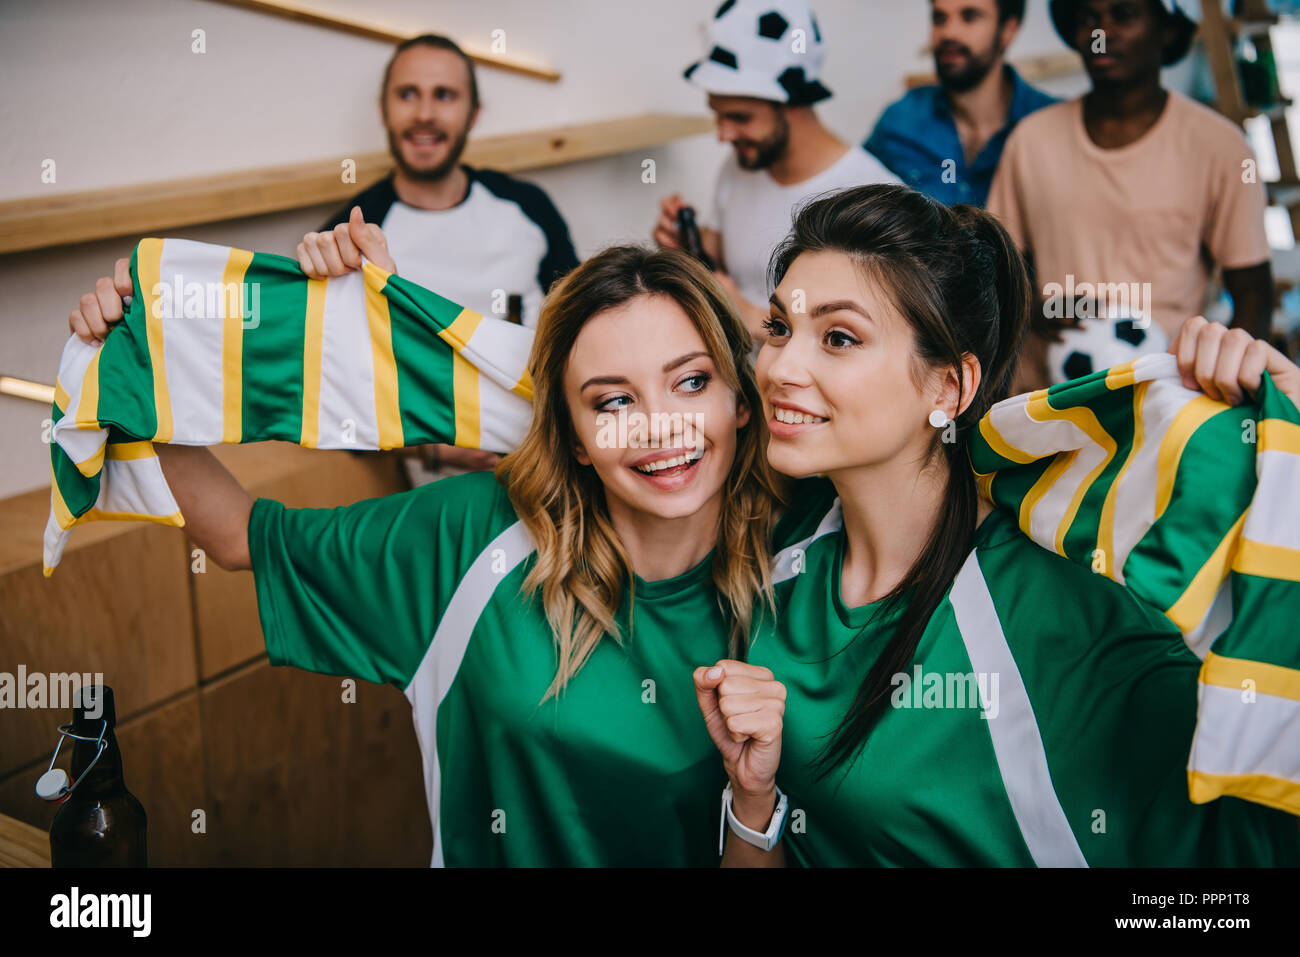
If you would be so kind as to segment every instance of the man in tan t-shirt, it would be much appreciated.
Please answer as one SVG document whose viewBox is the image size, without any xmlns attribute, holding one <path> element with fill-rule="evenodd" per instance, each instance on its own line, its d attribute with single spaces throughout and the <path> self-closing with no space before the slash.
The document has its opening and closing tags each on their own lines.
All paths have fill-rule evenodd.
<svg viewBox="0 0 1300 957">
<path fill-rule="evenodd" d="M 1117 316 L 1116 299 L 1143 326 L 1148 319 L 1155 328 L 1145 347 L 1161 350 L 1185 319 L 1202 312 L 1208 278 L 1217 264 L 1234 304 L 1233 324 L 1261 338 L 1268 335 L 1272 306 L 1270 251 L 1264 231 L 1265 188 L 1256 175 L 1254 156 L 1241 130 L 1218 113 L 1160 85 L 1160 68 L 1184 56 L 1196 25 L 1171 0 L 1054 0 L 1050 9 L 1058 30 L 1082 55 L 1094 88 L 1085 97 L 1045 107 L 1022 120 L 1008 140 L 987 204 L 1030 260 L 1044 304 L 1044 318 L 1035 317 L 1039 331 L 1093 314 Z M 1015 384 L 1021 390 L 1048 385 L 1043 336 L 1031 336 Z M 1093 296 L 1088 307 L 1067 297 Z"/>
</svg>

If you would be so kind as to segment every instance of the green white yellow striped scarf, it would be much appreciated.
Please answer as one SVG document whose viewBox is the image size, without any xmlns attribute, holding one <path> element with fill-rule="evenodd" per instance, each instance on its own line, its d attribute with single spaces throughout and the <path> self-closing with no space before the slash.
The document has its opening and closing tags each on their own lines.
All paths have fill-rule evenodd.
<svg viewBox="0 0 1300 957">
<path fill-rule="evenodd" d="M 194 445 L 282 440 L 321 449 L 387 449 L 436 441 L 503 452 L 517 446 L 530 420 L 532 388 L 526 370 L 532 331 L 475 313 L 367 262 L 361 271 L 330 280 L 309 280 L 289 258 L 184 240 L 143 239 L 130 259 L 134 294 L 124 319 L 113 327 L 101 346 L 70 337 L 61 356 L 52 417 L 52 508 L 44 539 L 45 575 L 53 573 L 73 525 L 92 520 L 131 519 L 184 525 L 153 449 L 152 441 Z"/>
<path fill-rule="evenodd" d="M 1197 727 L 1188 764 L 1190 797 L 1199 804 L 1229 794 L 1300 814 L 1300 413 L 1266 376 L 1256 401 L 1233 408 L 1182 386 L 1173 356 L 1160 353 L 997 404 L 982 421 L 971 445 L 971 459 L 984 495 L 1018 516 L 1020 528 L 1043 546 L 1120 583 L 1171 619 L 1202 663 Z"/>
</svg>

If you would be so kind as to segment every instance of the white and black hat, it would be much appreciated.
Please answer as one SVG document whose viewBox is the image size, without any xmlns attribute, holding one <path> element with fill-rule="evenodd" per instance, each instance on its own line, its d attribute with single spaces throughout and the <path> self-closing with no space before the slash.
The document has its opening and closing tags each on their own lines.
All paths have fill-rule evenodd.
<svg viewBox="0 0 1300 957">
<path fill-rule="evenodd" d="M 683 74 L 686 79 L 711 94 L 752 97 L 793 105 L 808 105 L 828 98 L 832 94 L 819 80 L 825 55 L 821 34 L 807 0 L 723 0 L 708 25 L 707 36 L 710 50 L 707 56 L 689 66 Z"/>
</svg>

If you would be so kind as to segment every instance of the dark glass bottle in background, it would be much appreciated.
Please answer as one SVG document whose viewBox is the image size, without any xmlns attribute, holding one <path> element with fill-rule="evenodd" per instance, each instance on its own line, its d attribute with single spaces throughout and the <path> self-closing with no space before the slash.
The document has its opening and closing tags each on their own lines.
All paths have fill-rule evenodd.
<svg viewBox="0 0 1300 957">
<path fill-rule="evenodd" d="M 115 735 L 115 710 L 112 689 L 106 686 L 82 689 L 82 701 L 73 711 L 72 731 L 91 740 L 74 740 L 71 771 L 74 788 L 57 813 L 50 829 L 52 867 L 147 867 L 146 816 L 142 803 L 125 787 L 121 755 Z M 90 766 L 98 750 L 97 739 L 107 720 L 104 736 L 107 746 L 99 760 Z"/>
<path fill-rule="evenodd" d="M 704 249 L 694 210 L 690 205 L 679 208 L 677 216 L 679 237 L 683 250 L 701 262 L 710 270 L 715 270 L 715 265 Z"/>
<path fill-rule="evenodd" d="M 1267 42 L 1257 46 L 1250 37 L 1241 36 L 1236 43 L 1235 56 L 1241 82 L 1243 98 L 1247 105 L 1260 109 L 1267 109 L 1281 103 L 1281 95 L 1276 64 L 1271 47 L 1271 43 Z"/>
<path fill-rule="evenodd" d="M 522 312 L 522 295 L 516 293 L 508 295 L 507 304 L 507 312 L 506 317 L 507 321 L 517 324 L 523 325 Z"/>
</svg>

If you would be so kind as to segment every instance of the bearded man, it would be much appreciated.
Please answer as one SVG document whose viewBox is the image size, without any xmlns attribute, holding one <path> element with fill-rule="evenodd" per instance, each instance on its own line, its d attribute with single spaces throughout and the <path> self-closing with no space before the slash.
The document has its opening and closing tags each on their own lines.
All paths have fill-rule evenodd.
<svg viewBox="0 0 1300 957">
<path fill-rule="evenodd" d="M 933 0 L 930 4 L 932 49 L 938 83 L 913 89 L 885 110 L 864 145 L 906 183 L 946 204 L 963 203 L 984 206 L 1007 138 L 1021 118 L 1056 100 L 1025 82 L 1003 59 L 1023 20 L 1025 0 Z"/>
</svg>

